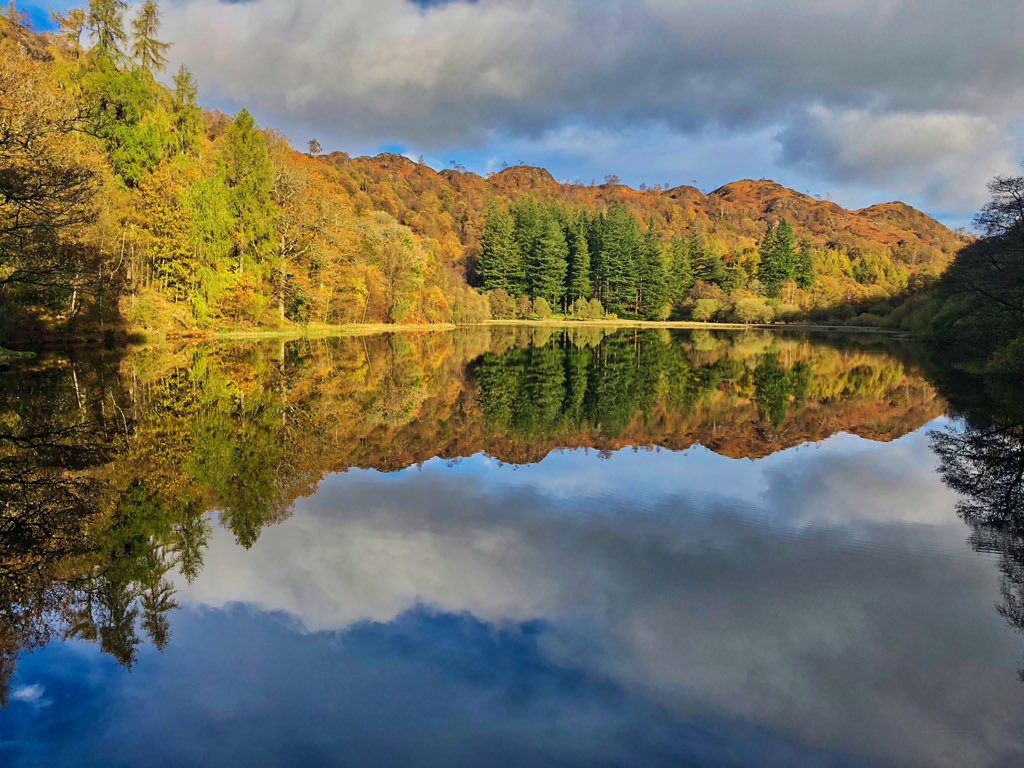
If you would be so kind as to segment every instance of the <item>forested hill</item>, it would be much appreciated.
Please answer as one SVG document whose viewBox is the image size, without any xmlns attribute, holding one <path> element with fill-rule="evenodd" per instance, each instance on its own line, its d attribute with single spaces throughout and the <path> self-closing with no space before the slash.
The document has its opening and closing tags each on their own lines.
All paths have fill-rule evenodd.
<svg viewBox="0 0 1024 768">
<path fill-rule="evenodd" d="M 173 333 L 230 326 L 370 322 L 476 322 L 490 317 L 665 318 L 757 322 L 828 318 L 870 324 L 898 324 L 917 294 L 942 272 L 965 240 L 932 219 L 898 202 L 853 212 L 766 181 L 737 181 L 706 195 L 689 186 L 628 188 L 610 177 L 601 184 L 561 184 L 541 168 L 515 167 L 484 177 L 455 168 L 439 172 L 397 154 L 355 159 L 339 152 L 323 155 L 316 139 L 299 151 L 244 110 L 234 117 L 203 109 L 200 87 L 187 68 L 165 72 L 169 44 L 160 38 L 160 6 L 148 0 L 132 12 L 123 0 L 91 0 L 86 7 L 55 16 L 57 33 L 32 33 L 13 6 L 0 21 L 0 311 L 0 341 L 64 330 L 84 337 L 136 329 Z"/>
</svg>

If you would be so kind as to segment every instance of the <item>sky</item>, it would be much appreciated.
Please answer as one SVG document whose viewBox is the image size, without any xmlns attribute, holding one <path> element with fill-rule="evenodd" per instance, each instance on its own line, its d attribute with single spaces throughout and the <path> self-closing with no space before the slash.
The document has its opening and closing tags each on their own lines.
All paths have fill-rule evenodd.
<svg viewBox="0 0 1024 768">
<path fill-rule="evenodd" d="M 1017 172 L 1024 153 L 1024 3 L 1015 0 L 731 0 L 164 0 L 164 37 L 172 42 L 171 67 L 186 63 L 198 77 L 204 104 L 231 112 L 246 105 L 263 124 L 284 131 L 299 147 L 315 136 L 325 149 L 365 155 L 389 150 L 424 159 L 436 169 L 457 164 L 483 174 L 520 163 L 546 167 L 560 180 L 591 182 L 613 174 L 630 184 L 691 184 L 707 191 L 740 178 L 767 178 L 853 208 L 899 198 L 955 226 L 965 224 L 986 198 L 986 182 L 995 174 Z M 21 6 L 42 20 L 46 3 L 22 1 Z M 77 4 L 56 0 L 58 8 Z"/>
</svg>

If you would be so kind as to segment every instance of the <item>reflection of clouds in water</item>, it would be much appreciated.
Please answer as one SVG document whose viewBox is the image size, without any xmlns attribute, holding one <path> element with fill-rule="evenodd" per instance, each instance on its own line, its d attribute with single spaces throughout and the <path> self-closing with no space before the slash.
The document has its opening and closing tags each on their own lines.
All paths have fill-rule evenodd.
<svg viewBox="0 0 1024 768">
<path fill-rule="evenodd" d="M 577 453 L 559 454 L 534 467 L 503 473 L 472 458 L 450 471 L 436 464 L 391 477 L 363 471 L 329 477 L 287 522 L 267 531 L 251 552 L 241 552 L 223 530 L 215 534 L 203 576 L 182 595 L 184 603 L 216 607 L 238 602 L 266 611 L 284 611 L 311 631 L 350 629 L 363 621 L 390 622 L 421 603 L 449 614 L 468 614 L 499 627 L 540 619 L 546 627 L 539 644 L 550 660 L 606 676 L 678 715 L 749 719 L 812 745 L 892 759 L 912 753 L 924 764 L 994 764 L 1021 747 L 1010 713 L 1020 709 L 1021 692 L 1013 677 L 1019 642 L 1004 631 L 991 603 L 999 588 L 992 562 L 969 554 L 951 496 L 933 474 L 925 435 L 920 432 L 892 444 L 876 444 L 841 435 L 816 450 L 800 449 L 755 462 L 722 459 L 704 451 L 636 457 L 622 451 L 606 462 Z M 580 479 L 587 493 L 556 485 L 568 473 Z"/>
</svg>

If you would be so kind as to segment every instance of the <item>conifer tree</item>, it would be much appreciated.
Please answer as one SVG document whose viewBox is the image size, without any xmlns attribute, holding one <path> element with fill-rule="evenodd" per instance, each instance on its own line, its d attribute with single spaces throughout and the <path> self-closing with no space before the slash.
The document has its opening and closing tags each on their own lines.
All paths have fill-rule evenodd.
<svg viewBox="0 0 1024 768">
<path fill-rule="evenodd" d="M 567 266 L 568 248 L 561 226 L 553 216 L 548 215 L 544 217 L 540 233 L 527 260 L 531 296 L 535 299 L 542 298 L 546 300 L 553 306 L 559 305 L 564 295 Z"/>
<path fill-rule="evenodd" d="M 132 55 L 138 62 L 142 69 L 151 73 L 162 71 L 167 65 L 166 52 L 171 47 L 169 43 L 159 41 L 157 37 L 160 26 L 160 11 L 156 0 L 146 0 L 139 9 L 138 13 L 132 23 L 133 36 Z"/>
<path fill-rule="evenodd" d="M 716 285 L 720 285 L 726 280 L 726 266 L 720 254 L 713 250 L 699 233 L 693 231 L 688 238 L 688 248 L 695 278 Z"/>
<path fill-rule="evenodd" d="M 796 256 L 793 246 L 793 230 L 784 218 L 776 225 L 769 225 L 760 247 L 760 257 L 759 278 L 771 296 L 778 296 L 782 285 L 785 281 L 793 279 L 796 265 Z"/>
<path fill-rule="evenodd" d="M 127 4 L 126 0 L 90 0 L 89 4 L 88 21 L 89 31 L 95 42 L 96 49 L 101 53 L 116 59 L 123 55 L 123 47 L 127 40 L 123 19 Z"/>
<path fill-rule="evenodd" d="M 592 295 L 590 250 L 588 240 L 588 225 L 586 212 L 582 211 L 570 222 L 568 236 L 569 256 L 567 294 L 567 303 L 571 304 L 579 299 L 589 299 Z"/>
<path fill-rule="evenodd" d="M 607 310 L 614 313 L 631 313 L 635 310 L 640 236 L 636 219 L 623 205 L 617 204 L 610 207 L 604 220 L 600 235 L 601 241 L 599 281 L 604 285 L 604 296 L 602 302 Z"/>
<path fill-rule="evenodd" d="M 813 253 L 813 247 L 810 239 L 805 237 L 800 240 L 799 249 L 796 256 L 795 272 L 794 277 L 798 286 L 804 289 L 810 288 L 815 283 L 815 267 Z"/>
<path fill-rule="evenodd" d="M 173 98 L 173 110 L 175 126 L 180 146 L 180 151 L 184 153 L 196 150 L 202 126 L 202 120 L 201 111 L 198 105 L 198 87 L 190 71 L 183 64 L 174 76 L 173 81 L 175 86 Z"/>
<path fill-rule="evenodd" d="M 522 276 L 522 260 L 515 237 L 515 227 L 513 218 L 507 210 L 492 201 L 488 210 L 484 229 L 482 249 L 477 268 L 477 272 L 482 288 L 487 291 L 502 289 L 513 295 L 521 294 Z"/>
<path fill-rule="evenodd" d="M 641 243 L 637 283 L 638 289 L 637 314 L 647 319 L 659 319 L 667 298 L 668 289 L 664 261 L 663 247 L 653 219 L 649 224 Z"/>
<path fill-rule="evenodd" d="M 695 279 L 688 239 L 676 235 L 672 240 L 670 248 L 671 264 L 669 286 L 669 299 L 674 307 L 678 307 L 684 302 Z"/>
</svg>

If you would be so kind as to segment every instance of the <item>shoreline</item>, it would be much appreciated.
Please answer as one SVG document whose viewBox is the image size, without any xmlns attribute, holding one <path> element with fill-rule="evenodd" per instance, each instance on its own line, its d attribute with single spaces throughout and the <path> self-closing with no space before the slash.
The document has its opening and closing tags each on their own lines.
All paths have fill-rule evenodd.
<svg viewBox="0 0 1024 768">
<path fill-rule="evenodd" d="M 464 328 L 525 327 L 560 329 L 585 328 L 671 330 L 713 330 L 732 331 L 758 330 L 876 335 L 913 340 L 908 332 L 896 329 L 826 323 L 787 323 L 749 324 L 720 322 L 623 320 L 580 320 L 552 318 L 543 320 L 523 319 L 494 319 L 476 323 L 432 323 L 418 324 L 354 323 L 350 324 L 252 328 L 231 328 L 183 331 L 178 333 L 134 329 L 117 333 L 113 340 L 102 333 L 64 336 L 59 334 L 39 340 L 33 347 L 20 350 L 5 349 L 0 357 L 10 361 L 27 358 L 41 351 L 92 347 L 129 348 L 135 346 L 168 343 L 193 343 L 363 336 L 393 333 L 426 333 L 449 332 Z"/>
</svg>

